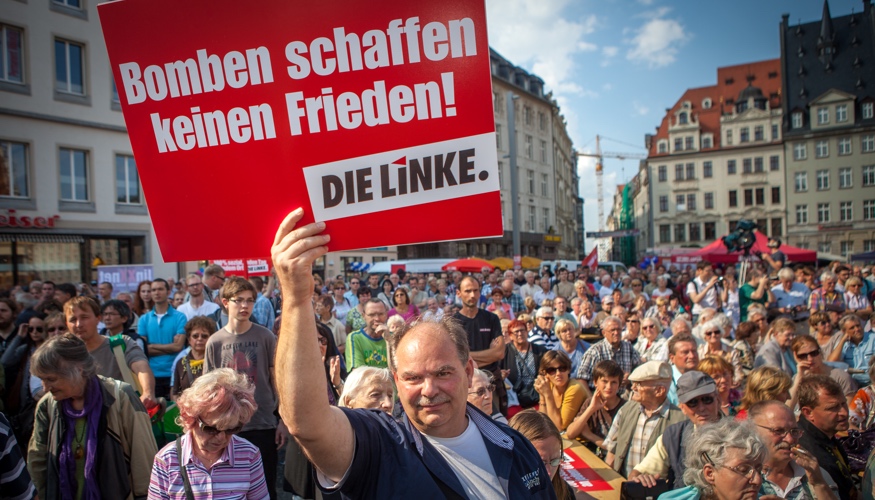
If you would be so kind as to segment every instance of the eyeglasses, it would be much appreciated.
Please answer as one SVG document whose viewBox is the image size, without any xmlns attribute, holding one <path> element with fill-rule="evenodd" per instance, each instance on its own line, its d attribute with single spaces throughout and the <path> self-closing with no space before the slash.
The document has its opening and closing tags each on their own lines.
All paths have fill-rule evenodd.
<svg viewBox="0 0 875 500">
<path fill-rule="evenodd" d="M 703 334 L 706 336 L 719 336 L 721 335 L 720 331 L 710 331 Z"/>
<path fill-rule="evenodd" d="M 56 332 L 66 332 L 67 330 L 66 326 L 57 326 L 52 328 L 48 328 L 47 331 L 49 333 Z"/>
<path fill-rule="evenodd" d="M 700 403 L 705 405 L 709 405 L 713 403 L 715 399 L 712 395 L 708 395 L 706 396 L 702 396 L 698 398 L 695 398 L 685 403 L 690 409 L 696 409 Z"/>
<path fill-rule="evenodd" d="M 203 283 L 201 282 L 197 282 L 199 283 L 191 283 L 186 286 L 190 286 L 189 287 L 203 286 Z"/>
<path fill-rule="evenodd" d="M 255 304 L 256 300 L 252 299 L 247 299 L 231 298 L 233 299 L 228 299 L 230 303 L 231 302 L 241 305 L 247 305 L 251 306 Z"/>
<path fill-rule="evenodd" d="M 552 367 L 546 368 L 545 367 L 544 372 L 549 375 L 553 375 L 558 371 L 562 373 L 566 373 L 566 372 L 570 371 L 570 368 L 566 366 L 560 366 L 558 367 Z"/>
<path fill-rule="evenodd" d="M 517 329 L 510 332 L 510 333 L 514 335 L 524 335 L 528 333 L 526 330 L 522 329 Z"/>
<path fill-rule="evenodd" d="M 227 279 L 225 276 L 216 276 L 216 278 L 223 282 Z"/>
<path fill-rule="evenodd" d="M 728 469 L 744 477 L 749 481 L 751 480 L 764 470 L 762 465 L 757 466 L 746 464 L 741 464 L 737 466 L 721 466 L 719 467 Z M 702 456 L 705 462 L 715 467 L 718 467 L 709 457 L 706 452 L 702 452 Z"/>
<path fill-rule="evenodd" d="M 190 337 L 192 339 L 207 339 L 211 336 L 208 334 L 191 334 Z"/>
<path fill-rule="evenodd" d="M 358 281 L 351 281 L 350 284 L 353 285 L 357 285 L 361 283 Z"/>
<path fill-rule="evenodd" d="M 548 316 L 550 317 L 544 316 L 542 316 L 538 318 L 541 319 L 543 319 L 549 321 L 553 321 L 556 319 L 552 316 Z"/>
<path fill-rule="evenodd" d="M 831 322 L 828 320 L 822 320 L 817 323 L 819 325 L 831 325 Z"/>
<path fill-rule="evenodd" d="M 217 427 L 208 425 L 204 423 L 202 419 L 198 416 L 198 423 L 200 430 L 210 435 L 214 436 L 220 433 L 224 433 L 227 435 L 231 435 L 239 433 L 242 429 L 244 425 L 242 424 L 230 429 L 218 429 Z"/>
<path fill-rule="evenodd" d="M 562 462 L 562 457 L 558 457 L 560 458 L 555 458 L 548 461 L 549 460 L 542 460 L 545 466 L 549 466 L 554 468 L 559 467 L 559 466 Z"/>
<path fill-rule="evenodd" d="M 630 323 L 640 323 L 640 321 L 636 319 L 632 320 L 628 320 L 625 322 Z"/>
<path fill-rule="evenodd" d="M 468 395 L 475 395 L 480 398 L 484 398 L 487 394 L 491 394 L 495 389 L 495 385 L 493 384 L 487 385 L 489 386 L 479 388 L 475 391 L 468 392 Z"/>
<path fill-rule="evenodd" d="M 29 326 L 28 328 L 29 332 L 33 332 L 44 333 L 44 327 L 40 326 Z"/>
<path fill-rule="evenodd" d="M 108 311 L 102 313 L 102 316 L 107 317 L 117 316 L 121 316 L 119 313 L 115 312 Z"/>
<path fill-rule="evenodd" d="M 816 349 L 816 350 L 804 353 L 797 353 L 796 356 L 800 359 L 810 359 L 819 356 L 821 353 L 820 349 Z"/>
<path fill-rule="evenodd" d="M 798 427 L 789 429 L 777 429 L 764 426 L 757 424 L 757 426 L 768 430 L 773 433 L 773 434 L 782 438 L 789 434 L 792 438 L 797 439 L 801 437 L 804 433 L 804 430 Z"/>
<path fill-rule="evenodd" d="M 649 325 L 642 325 L 641 328 L 644 329 L 655 329 L 656 327 L 656 326 L 652 324 L 647 324 Z"/>
<path fill-rule="evenodd" d="M 324 337 L 320 336 L 318 339 L 318 341 L 321 346 L 327 346 L 328 344 L 328 339 Z"/>
</svg>

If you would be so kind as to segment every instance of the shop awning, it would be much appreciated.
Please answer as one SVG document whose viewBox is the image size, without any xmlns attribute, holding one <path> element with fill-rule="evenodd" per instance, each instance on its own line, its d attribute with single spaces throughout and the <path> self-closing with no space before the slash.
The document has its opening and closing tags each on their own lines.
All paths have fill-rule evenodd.
<svg viewBox="0 0 875 500">
<path fill-rule="evenodd" d="M 0 234 L 0 242 L 11 242 L 16 241 L 20 242 L 41 243 L 84 243 L 84 238 L 77 235 L 51 235 L 29 234 Z"/>
</svg>

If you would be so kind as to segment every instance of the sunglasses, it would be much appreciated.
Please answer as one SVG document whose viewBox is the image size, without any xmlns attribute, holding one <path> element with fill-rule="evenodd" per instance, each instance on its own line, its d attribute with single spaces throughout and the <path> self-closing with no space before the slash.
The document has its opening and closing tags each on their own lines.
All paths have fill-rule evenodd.
<svg viewBox="0 0 875 500">
<path fill-rule="evenodd" d="M 715 399 L 713 396 L 709 395 L 708 396 L 704 396 L 697 398 L 695 398 L 685 403 L 690 409 L 696 409 L 700 403 L 705 405 L 709 405 L 713 403 Z"/>
<path fill-rule="evenodd" d="M 49 333 L 57 331 L 58 332 L 66 332 L 67 330 L 66 326 L 58 326 L 56 327 L 50 328 L 47 330 Z"/>
<path fill-rule="evenodd" d="M 636 319 L 634 320 L 627 320 L 627 323 L 640 323 L 640 321 Z"/>
<path fill-rule="evenodd" d="M 479 388 L 475 391 L 468 392 L 468 395 L 475 395 L 480 398 L 484 398 L 487 394 L 491 394 L 495 389 L 495 385 L 493 384 L 487 385 L 489 386 Z"/>
<path fill-rule="evenodd" d="M 718 331 L 710 331 L 703 334 L 706 336 L 720 336 L 720 332 Z"/>
<path fill-rule="evenodd" d="M 816 350 L 804 353 L 797 353 L 796 356 L 800 359 L 810 359 L 819 356 L 821 353 L 820 349 L 816 349 Z"/>
<path fill-rule="evenodd" d="M 565 366 L 561 366 L 559 367 L 554 367 L 546 368 L 545 367 L 544 372 L 549 375 L 553 375 L 558 371 L 562 373 L 570 372 L 570 368 Z"/>
<path fill-rule="evenodd" d="M 656 328 L 655 325 L 649 324 L 648 325 L 644 325 L 640 328 L 645 329 L 654 329 Z"/>
<path fill-rule="evenodd" d="M 33 332 L 44 333 L 44 327 L 40 326 L 29 326 L 28 329 L 28 331 L 32 333 Z"/>
<path fill-rule="evenodd" d="M 193 334 L 189 337 L 191 337 L 191 339 L 207 339 L 211 336 L 208 334 Z"/>
<path fill-rule="evenodd" d="M 209 435 L 214 436 L 224 432 L 227 435 L 231 435 L 239 433 L 242 429 L 244 425 L 242 424 L 230 429 L 221 429 L 221 430 L 214 426 L 206 425 L 200 417 L 198 417 L 198 423 L 200 430 Z"/>
<path fill-rule="evenodd" d="M 545 316 L 541 316 L 540 319 L 543 319 L 549 321 L 554 321 L 555 318 L 552 316 L 549 317 Z"/>
</svg>

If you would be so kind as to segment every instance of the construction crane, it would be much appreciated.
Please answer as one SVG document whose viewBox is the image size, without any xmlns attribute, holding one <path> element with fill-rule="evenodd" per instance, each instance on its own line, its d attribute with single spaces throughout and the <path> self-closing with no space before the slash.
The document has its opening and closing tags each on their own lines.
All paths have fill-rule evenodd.
<svg viewBox="0 0 875 500">
<path fill-rule="evenodd" d="M 592 157 L 596 158 L 596 173 L 598 208 L 598 212 L 599 232 L 605 232 L 605 205 L 603 185 L 603 162 L 604 158 L 610 158 L 622 160 L 633 159 L 647 159 L 647 154 L 636 153 L 602 152 L 600 145 L 601 136 L 596 135 L 596 149 L 595 153 L 576 153 L 580 157 Z M 607 238 L 598 238 L 599 253 L 599 261 L 609 260 L 607 253 Z"/>
</svg>

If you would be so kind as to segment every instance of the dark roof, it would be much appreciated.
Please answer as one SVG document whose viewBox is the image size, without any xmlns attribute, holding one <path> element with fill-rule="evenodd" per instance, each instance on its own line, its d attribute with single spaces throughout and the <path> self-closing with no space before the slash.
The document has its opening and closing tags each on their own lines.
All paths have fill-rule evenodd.
<svg viewBox="0 0 875 500">
<path fill-rule="evenodd" d="M 762 90 L 749 84 L 749 85 L 742 90 L 739 95 L 737 101 L 745 101 L 750 98 L 764 98 Z"/>
<path fill-rule="evenodd" d="M 781 61 L 784 78 L 784 95 L 785 125 L 789 123 L 789 110 L 806 110 L 812 101 L 834 88 L 856 96 L 858 102 L 867 97 L 875 96 L 875 17 L 869 0 L 863 0 L 864 11 L 838 17 L 831 17 L 828 4 L 825 0 L 821 19 L 793 26 L 789 26 L 789 13 L 783 16 L 781 26 Z M 805 132 L 810 128 L 806 118 L 803 128 L 791 132 Z M 860 120 L 861 116 L 858 112 L 855 117 Z"/>
</svg>

